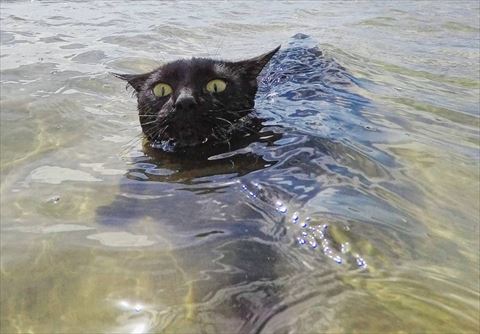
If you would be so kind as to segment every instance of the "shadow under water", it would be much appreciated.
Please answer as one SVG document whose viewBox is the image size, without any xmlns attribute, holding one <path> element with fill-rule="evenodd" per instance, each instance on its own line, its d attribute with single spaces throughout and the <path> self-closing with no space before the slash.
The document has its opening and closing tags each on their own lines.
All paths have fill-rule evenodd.
<svg viewBox="0 0 480 334">
<path fill-rule="evenodd" d="M 219 331 L 246 333 L 269 332 L 287 332 L 290 325 L 305 331 L 307 327 L 302 318 L 318 318 L 317 328 L 326 328 L 335 310 L 329 307 L 329 301 L 338 298 L 357 298 L 355 288 L 363 279 L 384 277 L 390 271 L 404 266 L 424 248 L 425 229 L 412 212 L 399 209 L 422 201 L 414 184 L 396 179 L 403 167 L 376 143 L 385 142 L 390 134 L 379 129 L 364 116 L 365 110 L 375 107 L 366 99 L 354 92 L 362 82 L 352 77 L 342 66 L 324 55 L 306 35 L 293 36 L 291 43 L 277 54 L 262 74 L 255 108 L 263 119 L 263 129 L 256 135 L 235 143 L 228 152 L 201 152 L 179 155 L 156 150 L 147 143 L 143 144 L 143 154 L 134 158 L 115 202 L 96 210 L 99 223 L 110 226 L 126 226 L 130 230 L 148 220 L 150 233 L 169 241 L 169 251 L 189 282 L 183 305 L 186 310 L 155 330 L 178 332 Z"/>
</svg>

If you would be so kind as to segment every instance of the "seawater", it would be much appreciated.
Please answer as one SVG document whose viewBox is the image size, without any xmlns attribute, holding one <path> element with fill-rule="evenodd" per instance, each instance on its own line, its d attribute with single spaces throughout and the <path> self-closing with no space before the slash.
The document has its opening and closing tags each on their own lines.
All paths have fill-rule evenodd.
<svg viewBox="0 0 480 334">
<path fill-rule="evenodd" d="M 1 7 L 1 113 L 1 287 L 1 333 L 250 333 L 479 332 L 479 247 L 479 169 L 480 9 L 477 1 L 451 2 L 250 2 L 46 2 L 2 2 Z M 257 110 L 266 120 L 258 138 L 249 139 L 231 151 L 202 160 L 160 153 L 142 142 L 134 97 L 109 72 L 141 73 L 177 57 L 204 56 L 239 60 L 268 51 L 282 43 L 282 51 L 265 73 L 257 101 Z M 299 32 L 310 36 L 308 40 L 291 39 Z M 318 49 L 301 56 L 301 50 Z"/>
</svg>

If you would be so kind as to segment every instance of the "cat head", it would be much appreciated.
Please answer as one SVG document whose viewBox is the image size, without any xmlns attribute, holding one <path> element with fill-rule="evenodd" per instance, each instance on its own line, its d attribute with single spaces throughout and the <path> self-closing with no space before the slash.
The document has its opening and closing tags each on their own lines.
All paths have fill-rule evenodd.
<svg viewBox="0 0 480 334">
<path fill-rule="evenodd" d="M 247 60 L 233 62 L 203 58 L 182 59 L 168 63 L 150 72 L 142 74 L 113 74 L 124 80 L 134 89 L 137 97 L 140 122 L 144 134 L 152 143 L 168 143 L 169 147 L 178 148 L 190 147 L 208 143 L 213 144 L 228 141 L 234 131 L 242 127 L 241 123 L 253 110 L 257 88 L 257 77 L 263 68 L 281 47 L 277 48 L 263 55 Z"/>
</svg>

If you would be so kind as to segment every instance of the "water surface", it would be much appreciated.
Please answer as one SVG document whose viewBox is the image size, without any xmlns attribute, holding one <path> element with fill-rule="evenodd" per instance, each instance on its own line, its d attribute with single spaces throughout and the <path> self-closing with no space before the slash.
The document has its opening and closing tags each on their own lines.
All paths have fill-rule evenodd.
<svg viewBox="0 0 480 334">
<path fill-rule="evenodd" d="M 480 12 L 477 2 L 276 2 L 64 2 L 2 2 L 1 8 L 1 333 L 148 333 L 200 333 L 429 332 L 433 333 L 478 332 L 480 324 L 479 158 Z M 267 120 L 259 138 L 251 139 L 227 152 L 205 160 L 161 154 L 143 145 L 133 97 L 108 71 L 139 73 L 179 57 L 202 56 L 242 59 L 270 50 L 283 43 L 283 52 L 264 79 L 257 101 L 257 109 Z M 289 80 L 276 82 L 287 59 L 294 59 L 292 36 L 299 32 L 311 36 L 305 45 L 317 45 L 321 52 L 304 67 L 286 76 Z"/>
</svg>

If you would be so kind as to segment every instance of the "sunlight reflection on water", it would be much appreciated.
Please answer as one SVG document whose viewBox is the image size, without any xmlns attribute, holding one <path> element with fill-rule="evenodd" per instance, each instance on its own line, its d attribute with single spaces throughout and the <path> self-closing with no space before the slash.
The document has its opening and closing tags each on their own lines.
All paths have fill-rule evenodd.
<svg viewBox="0 0 480 334">
<path fill-rule="evenodd" d="M 112 2 L 34 2 L 2 2 L 1 67 L 1 309 L 1 333 L 154 332 L 170 333 L 281 332 L 478 332 L 479 328 L 479 129 L 479 8 L 477 2 L 397 2 L 372 6 L 369 2 L 214 2 Z M 258 138 L 248 139 L 232 152 L 218 152 L 205 160 L 161 154 L 142 142 L 132 94 L 108 72 L 141 73 L 177 57 L 210 56 L 239 59 L 259 54 L 282 43 L 282 51 L 263 76 L 256 106 L 266 121 Z"/>
</svg>

